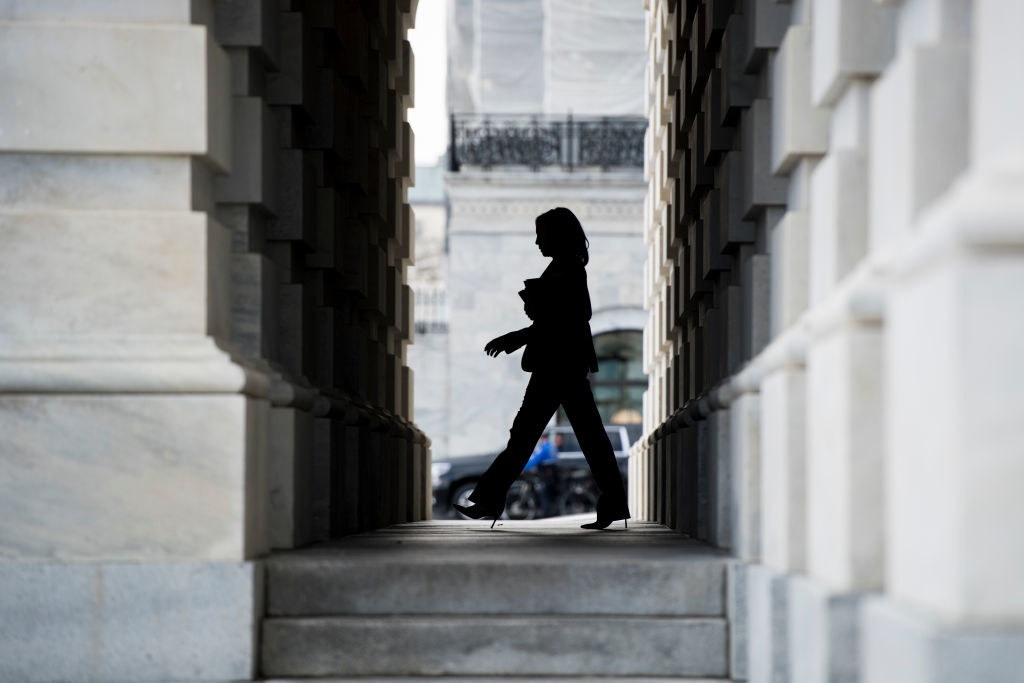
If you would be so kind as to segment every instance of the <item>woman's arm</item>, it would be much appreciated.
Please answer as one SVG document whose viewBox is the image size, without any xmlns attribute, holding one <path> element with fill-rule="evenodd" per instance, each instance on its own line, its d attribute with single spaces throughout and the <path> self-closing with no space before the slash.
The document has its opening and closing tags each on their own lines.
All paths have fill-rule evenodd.
<svg viewBox="0 0 1024 683">
<path fill-rule="evenodd" d="M 511 353 L 522 347 L 528 342 L 531 326 L 502 335 L 491 340 L 485 345 L 485 353 L 491 357 L 495 357 L 501 352 Z"/>
</svg>

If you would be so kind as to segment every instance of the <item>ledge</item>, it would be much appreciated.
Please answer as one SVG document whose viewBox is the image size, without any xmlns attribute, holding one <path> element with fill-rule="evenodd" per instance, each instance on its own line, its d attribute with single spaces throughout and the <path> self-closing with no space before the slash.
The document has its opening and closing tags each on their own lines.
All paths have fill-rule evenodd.
<svg viewBox="0 0 1024 683">
<path fill-rule="evenodd" d="M 915 229 L 887 255 L 886 264 L 888 270 L 896 277 L 905 277 L 936 267 L 952 258 L 968 254 L 1002 256 L 1012 253 L 1019 257 L 1024 256 L 1024 168 L 991 172 L 970 171 L 954 183 L 946 194 L 923 211 L 916 222 Z"/>
<path fill-rule="evenodd" d="M 13 394 L 89 393 L 93 394 L 152 393 L 238 393 L 261 398 L 270 395 L 272 379 L 265 369 L 257 367 L 212 338 L 201 336 L 139 336 L 128 337 L 53 337 L 36 340 L 25 338 L 0 338 L 0 393 Z"/>
</svg>

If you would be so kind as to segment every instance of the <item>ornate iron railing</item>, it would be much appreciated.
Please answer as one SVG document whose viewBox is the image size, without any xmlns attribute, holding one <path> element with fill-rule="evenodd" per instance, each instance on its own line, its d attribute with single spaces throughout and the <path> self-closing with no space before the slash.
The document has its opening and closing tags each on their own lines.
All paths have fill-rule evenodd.
<svg viewBox="0 0 1024 683">
<path fill-rule="evenodd" d="M 640 117 L 572 117 L 560 118 L 526 115 L 512 115 L 452 114 L 450 118 L 450 145 L 449 154 L 450 170 L 458 172 L 463 165 L 476 166 L 484 168 L 518 166 L 532 168 L 559 166 L 571 170 L 578 168 L 642 168 L 644 161 L 644 136 L 648 121 Z"/>
<path fill-rule="evenodd" d="M 415 323 L 416 334 L 444 333 L 448 332 L 449 316 L 446 298 L 446 289 L 442 286 L 422 284 L 414 286 L 415 303 L 414 307 Z"/>
</svg>

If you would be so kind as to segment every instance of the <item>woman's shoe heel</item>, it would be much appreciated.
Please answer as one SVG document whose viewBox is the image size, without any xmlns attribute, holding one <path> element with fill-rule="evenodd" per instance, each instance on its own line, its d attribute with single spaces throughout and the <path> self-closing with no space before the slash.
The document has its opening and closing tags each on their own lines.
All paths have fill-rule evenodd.
<svg viewBox="0 0 1024 683">
<path fill-rule="evenodd" d="M 453 504 L 454 509 L 469 518 L 474 519 L 494 518 L 490 528 L 493 529 L 496 523 L 501 516 L 503 510 L 495 512 L 486 509 L 478 503 L 468 507 L 458 504 Z"/>
<path fill-rule="evenodd" d="M 585 524 L 581 525 L 581 528 L 586 529 L 599 530 L 603 530 L 607 528 L 615 521 L 622 519 L 625 524 L 625 528 L 628 529 L 628 511 L 626 517 L 617 517 L 610 519 L 602 519 L 599 515 L 595 522 Z"/>
</svg>

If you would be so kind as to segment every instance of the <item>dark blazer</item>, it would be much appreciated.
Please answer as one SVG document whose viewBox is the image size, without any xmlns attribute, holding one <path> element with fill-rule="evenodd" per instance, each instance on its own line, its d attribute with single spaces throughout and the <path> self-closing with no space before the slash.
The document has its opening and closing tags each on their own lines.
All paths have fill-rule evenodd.
<svg viewBox="0 0 1024 683">
<path fill-rule="evenodd" d="M 527 315 L 534 321 L 531 326 L 520 331 L 525 335 L 526 345 L 521 364 L 522 369 L 529 372 L 552 370 L 585 371 L 597 372 L 597 361 L 589 321 L 592 315 L 586 272 L 582 263 L 556 260 L 549 265 L 539 278 L 525 281 L 525 288 L 520 293 Z"/>
</svg>

